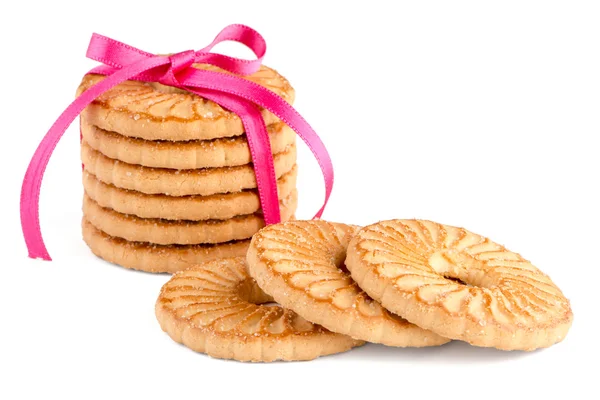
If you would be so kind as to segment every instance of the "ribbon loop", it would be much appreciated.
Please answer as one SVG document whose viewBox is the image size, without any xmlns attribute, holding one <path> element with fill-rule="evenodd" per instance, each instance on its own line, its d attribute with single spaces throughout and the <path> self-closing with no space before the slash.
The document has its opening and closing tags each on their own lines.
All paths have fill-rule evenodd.
<svg viewBox="0 0 600 400">
<path fill-rule="evenodd" d="M 259 107 L 269 110 L 294 130 L 307 145 L 317 160 L 323 174 L 325 185 L 325 201 L 314 217 L 320 217 L 327 203 L 333 184 L 333 168 L 327 151 L 316 133 L 294 108 L 283 99 L 268 89 L 238 76 L 251 74 L 259 70 L 266 51 L 266 43 L 259 33 L 245 25 L 230 25 L 223 29 L 209 46 L 199 51 L 185 51 L 168 56 L 155 55 L 98 34 L 92 36 L 86 56 L 103 64 L 88 72 L 108 76 L 85 91 L 61 114 L 44 137 L 33 155 L 23 180 L 20 206 L 22 227 L 30 258 L 50 259 L 41 234 L 39 222 L 39 197 L 43 175 L 52 153 L 58 142 L 72 121 L 92 102 L 100 95 L 126 80 L 138 80 L 148 82 L 157 82 L 188 91 L 215 102 L 239 116 L 243 123 L 255 171 L 257 186 L 265 224 L 280 222 L 280 213 L 276 177 L 268 134 Z M 249 47 L 258 59 L 244 60 L 210 52 L 215 45 L 225 40 L 236 41 Z M 236 75 L 193 68 L 192 63 L 212 64 Z"/>
<path fill-rule="evenodd" d="M 86 54 L 86 57 L 116 69 L 120 69 L 126 66 L 154 56 L 153 54 L 148 53 L 105 36 L 94 33 L 91 38 Z"/>
<path fill-rule="evenodd" d="M 235 74 L 242 75 L 249 75 L 258 71 L 266 52 L 266 43 L 263 37 L 256 31 L 248 26 L 237 24 L 233 24 L 224 28 L 215 38 L 211 44 L 197 52 L 197 62 L 200 62 L 214 65 Z M 258 59 L 252 60 L 245 60 L 211 52 L 212 48 L 218 44 L 225 41 L 234 41 L 244 45 L 250 49 Z"/>
</svg>

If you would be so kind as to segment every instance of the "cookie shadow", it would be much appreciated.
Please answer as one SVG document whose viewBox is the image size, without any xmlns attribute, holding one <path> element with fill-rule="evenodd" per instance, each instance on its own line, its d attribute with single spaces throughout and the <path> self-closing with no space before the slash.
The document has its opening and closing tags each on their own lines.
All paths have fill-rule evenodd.
<svg viewBox="0 0 600 400">
<path fill-rule="evenodd" d="M 369 343 L 342 355 L 351 359 L 363 360 L 415 364 L 413 363 L 459 364 L 502 362 L 509 361 L 529 356 L 541 350 L 531 352 L 519 351 L 504 351 L 493 348 L 486 348 L 473 346 L 465 342 L 459 341 L 452 341 L 441 346 L 421 348 L 399 348 Z"/>
</svg>

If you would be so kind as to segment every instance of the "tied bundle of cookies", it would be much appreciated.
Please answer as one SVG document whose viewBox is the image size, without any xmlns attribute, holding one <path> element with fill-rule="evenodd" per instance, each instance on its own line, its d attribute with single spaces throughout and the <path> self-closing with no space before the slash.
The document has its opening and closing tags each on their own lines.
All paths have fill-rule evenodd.
<svg viewBox="0 0 600 400">
<path fill-rule="evenodd" d="M 80 121 L 84 195 L 82 229 L 85 242 L 97 256 L 128 268 L 154 272 L 177 272 L 191 267 L 210 268 L 198 276 L 183 276 L 184 288 L 164 289 L 173 299 L 168 301 L 171 307 L 192 301 L 182 314 L 178 310 L 175 316 L 189 320 L 187 312 L 200 316 L 205 311 L 213 317 L 210 329 L 221 329 L 226 338 L 208 339 L 203 336 L 206 330 L 189 330 L 200 342 L 198 350 L 236 346 L 247 349 L 246 336 L 237 331 L 237 341 L 227 334 L 235 324 L 246 323 L 251 327 L 259 316 L 267 316 L 252 333 L 252 338 L 263 340 L 258 331 L 267 329 L 276 341 L 265 338 L 258 359 L 306 359 L 351 348 L 361 342 L 314 325 L 290 310 L 253 304 L 271 301 L 272 297 L 264 293 L 248 275 L 244 261 L 252 236 L 265 226 L 294 219 L 298 196 L 296 189 L 296 135 L 303 140 L 318 162 L 325 186 L 325 201 L 314 217 L 321 217 L 332 189 L 333 167 L 328 152 L 316 132 L 292 106 L 295 94 L 287 79 L 262 64 L 267 46 L 262 36 L 247 26 L 235 24 L 224 28 L 206 48 L 167 55 L 155 55 L 101 35 L 93 34 L 86 57 L 103 63 L 86 74 L 77 91 L 77 97 L 59 117 L 42 140 L 31 160 L 23 181 L 20 207 L 22 228 L 30 257 L 51 260 L 41 234 L 38 204 L 43 174 L 56 145 L 71 123 L 81 114 Z M 233 41 L 245 45 L 255 54 L 255 59 L 240 59 L 212 52 L 212 47 L 224 41 Z M 177 327 L 165 327 L 177 341 L 185 340 L 184 323 Z M 194 288 L 204 290 L 196 300 L 183 292 Z M 298 340 L 310 346 L 318 345 L 317 351 L 297 348 Z M 243 314 L 227 314 L 225 310 L 239 308 L 252 312 Z"/>
<path fill-rule="evenodd" d="M 249 243 L 249 238 L 264 225 L 254 168 L 248 143 L 241 120 L 237 115 L 208 100 L 186 91 L 152 82 L 126 81 L 101 94 L 81 113 L 81 158 L 84 166 L 83 237 L 96 256 L 125 267 L 154 272 L 174 272 L 204 261 L 231 256 L 244 256 Z M 295 132 L 270 113 L 263 111 L 272 150 L 282 221 L 293 217 L 297 205 Z M 291 104 L 294 98 L 294 91 L 286 79 L 270 68 L 261 65 L 260 70 L 244 78 L 267 88 Z M 103 79 L 102 75 L 87 74 L 78 89 L 78 95 Z M 196 64 L 194 68 L 219 70 L 212 66 Z"/>
</svg>

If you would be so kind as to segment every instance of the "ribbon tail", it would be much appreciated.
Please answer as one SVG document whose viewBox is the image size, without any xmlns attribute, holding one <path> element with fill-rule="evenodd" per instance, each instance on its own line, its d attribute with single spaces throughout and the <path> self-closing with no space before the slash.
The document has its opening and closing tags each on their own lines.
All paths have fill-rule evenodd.
<svg viewBox="0 0 600 400">
<path fill-rule="evenodd" d="M 274 168 L 272 152 L 268 133 L 262 115 L 255 105 L 241 98 L 226 93 L 209 90 L 205 90 L 186 87 L 187 90 L 216 103 L 238 115 L 241 119 L 244 127 L 252 159 L 257 185 L 258 192 L 264 219 L 266 225 L 274 224 L 281 222 L 276 173 Z"/>
<path fill-rule="evenodd" d="M 267 89 L 260 87 L 260 95 L 254 96 L 252 101 L 273 113 L 292 129 L 293 129 L 309 148 L 316 160 L 321 170 L 323 176 L 325 187 L 325 198 L 323 204 L 314 216 L 313 219 L 321 217 L 329 200 L 332 191 L 334 179 L 334 172 L 332 162 L 328 152 L 324 144 L 320 138 L 305 119 L 291 106 L 284 100 Z M 266 100 L 263 94 L 268 93 Z"/>
<path fill-rule="evenodd" d="M 276 175 L 272 151 L 268 134 L 264 121 L 260 112 L 254 104 L 247 102 L 241 102 L 237 99 L 237 105 L 242 105 L 246 103 L 243 110 L 236 111 L 242 120 L 245 130 L 251 154 L 264 219 L 266 225 L 275 224 L 281 222 L 281 211 L 279 205 L 279 200 Z"/>
<path fill-rule="evenodd" d="M 323 176 L 325 187 L 325 198 L 323 204 L 314 216 L 313 219 L 321 217 L 329 200 L 332 191 L 334 179 L 334 172 L 332 162 L 328 152 L 323 142 L 309 124 L 293 107 L 273 93 L 266 89 L 261 88 L 271 96 L 264 101 L 264 96 L 257 96 L 253 97 L 252 101 L 273 113 L 292 129 L 293 129 L 309 148 L 316 160 L 321 170 Z"/>
<path fill-rule="evenodd" d="M 117 71 L 112 75 L 101 81 L 84 92 L 65 109 L 46 134 L 38 146 L 32 158 L 26 171 L 21 190 L 20 207 L 21 222 L 23 234 L 27 246 L 29 258 L 39 258 L 50 261 L 51 258 L 46 248 L 41 232 L 39 220 L 39 201 L 42 179 L 51 155 L 62 136 L 73 121 L 83 110 L 90 103 L 101 94 L 120 83 L 145 71 L 165 64 L 169 61 L 164 58 L 149 58 L 138 62 L 126 68 Z"/>
</svg>

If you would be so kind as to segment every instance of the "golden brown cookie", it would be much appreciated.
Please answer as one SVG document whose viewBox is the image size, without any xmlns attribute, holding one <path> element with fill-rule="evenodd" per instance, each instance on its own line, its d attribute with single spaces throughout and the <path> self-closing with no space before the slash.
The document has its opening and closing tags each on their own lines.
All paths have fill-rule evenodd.
<svg viewBox="0 0 600 400">
<path fill-rule="evenodd" d="M 257 362 L 308 360 L 322 356 L 346 351 L 363 343 L 347 336 L 336 334 L 309 322 L 293 312 L 276 305 L 261 305 L 272 301 L 271 297 L 265 294 L 248 275 L 243 256 L 204 263 L 190 269 L 175 274 L 162 288 L 156 303 L 156 315 L 161 327 L 173 340 L 199 352 L 218 358 Z"/>
<path fill-rule="evenodd" d="M 122 189 L 102 182 L 86 171 L 83 171 L 83 184 L 86 194 L 100 206 L 111 209 L 123 214 L 129 214 L 144 218 L 158 218 L 172 220 L 191 220 L 226 219 L 241 215 L 252 214 L 260 210 L 261 206 L 257 190 L 248 190 L 232 193 L 203 196 L 183 196 L 177 197 L 157 194 L 150 195 L 130 190 Z M 278 191 L 280 199 L 285 199 L 295 190 L 296 182 L 296 166 L 291 171 L 283 175 L 278 181 Z"/>
<path fill-rule="evenodd" d="M 155 83 L 132 81 L 126 81 L 105 92 L 95 99 L 81 114 L 86 121 L 105 130 L 119 133 L 123 135 L 151 140 L 170 140 L 174 141 L 203 140 L 242 135 L 244 131 L 240 118 L 235 114 L 210 101 L 185 91 Z M 241 77 L 270 89 L 291 104 L 294 99 L 294 91 L 288 81 L 274 70 L 262 65 L 260 70 L 251 75 Z M 105 78 L 101 75 L 87 74 L 83 79 L 77 91 L 77 95 Z M 278 122 L 277 118 L 266 110 L 262 110 L 262 115 L 267 125 Z M 197 68 L 225 73 L 229 73 L 211 65 L 193 64 Z"/>
<path fill-rule="evenodd" d="M 250 240 L 244 240 L 213 244 L 183 245 L 160 245 L 137 242 L 130 242 L 120 238 L 112 237 L 99 230 L 83 217 L 82 222 L 82 230 L 84 241 L 95 255 L 107 261 L 126 268 L 156 273 L 173 273 L 207 261 L 230 257 L 245 256 Z"/>
<path fill-rule="evenodd" d="M 131 241 L 140 242 L 147 242 L 157 244 L 210 244 L 246 239 L 250 237 L 265 225 L 263 218 L 259 213 L 234 217 L 226 220 L 180 221 L 157 219 L 146 219 L 120 213 L 100 206 L 84 194 L 83 207 L 83 213 L 86 219 L 98 229 L 111 236 L 118 237 Z M 297 194 L 294 190 L 288 198 L 280 202 L 281 216 L 284 221 L 291 218 L 297 208 Z"/>
<path fill-rule="evenodd" d="M 244 165 L 253 162 L 245 135 L 211 140 L 174 141 L 152 141 L 129 137 L 113 132 L 106 131 L 83 121 L 81 125 L 82 137 L 90 147 L 110 158 L 132 164 L 158 168 L 185 169 L 211 168 Z M 272 153 L 276 154 L 282 152 L 290 145 L 295 144 L 295 132 L 282 123 L 276 123 L 268 127 Z"/>
<path fill-rule="evenodd" d="M 322 325 L 332 331 L 348 335 L 357 339 L 399 347 L 418 347 L 442 345 L 450 340 L 420 328 L 399 317 L 388 312 L 361 290 L 351 278 L 343 265 L 346 254 L 346 248 L 357 227 L 323 221 L 291 221 L 286 223 L 271 225 L 258 232 L 252 239 L 247 258 L 250 274 L 257 282 L 261 288 L 283 306 L 291 309 L 308 320 Z"/>
<path fill-rule="evenodd" d="M 384 307 L 418 325 L 446 337 L 463 340 L 477 346 L 494 347 L 505 350 L 530 350 L 551 345 L 562 340 L 571 326 L 573 315 L 568 301 L 550 278 L 521 256 L 486 238 L 463 229 L 424 220 L 392 220 L 377 223 L 364 228 L 352 239 L 348 248 L 346 264 L 356 282 L 371 296 L 381 302 Z"/>
<path fill-rule="evenodd" d="M 178 170 L 159 168 L 152 168 L 129 164 L 109 158 L 94 150 L 83 140 L 81 146 L 81 157 L 85 170 L 103 182 L 120 188 L 132 190 L 149 194 L 164 194 L 172 196 L 200 195 L 205 196 L 220 193 L 227 193 L 256 188 L 256 180 L 252 164 L 234 167 L 213 168 L 184 170 Z M 294 168 L 296 160 L 296 147 L 293 145 L 284 151 L 274 156 L 275 172 L 277 179 Z"/>
</svg>

